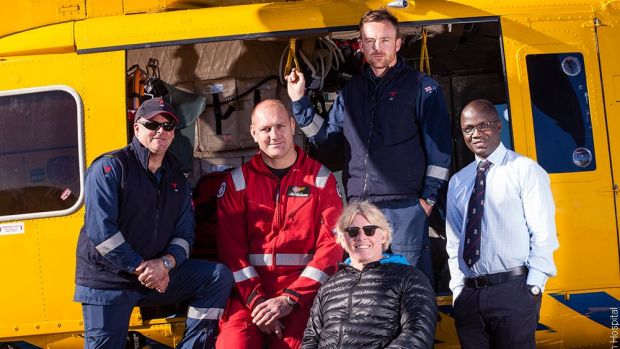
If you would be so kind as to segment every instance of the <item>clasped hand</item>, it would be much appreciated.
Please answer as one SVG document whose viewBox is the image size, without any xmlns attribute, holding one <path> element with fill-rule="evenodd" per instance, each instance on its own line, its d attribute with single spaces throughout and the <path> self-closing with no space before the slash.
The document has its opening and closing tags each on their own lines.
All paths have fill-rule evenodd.
<svg viewBox="0 0 620 349">
<path fill-rule="evenodd" d="M 282 338 L 282 331 L 284 328 L 279 319 L 284 317 L 291 313 L 293 307 L 288 304 L 286 296 L 280 296 L 265 300 L 255 306 L 251 314 L 253 323 L 257 325 L 262 332 L 269 334 L 273 332 L 280 338 Z"/>
<path fill-rule="evenodd" d="M 163 264 L 160 258 L 143 261 L 136 269 L 134 273 L 138 276 L 138 280 L 147 288 L 154 289 L 163 294 L 167 288 L 170 281 L 168 271 L 163 265 Z"/>
</svg>

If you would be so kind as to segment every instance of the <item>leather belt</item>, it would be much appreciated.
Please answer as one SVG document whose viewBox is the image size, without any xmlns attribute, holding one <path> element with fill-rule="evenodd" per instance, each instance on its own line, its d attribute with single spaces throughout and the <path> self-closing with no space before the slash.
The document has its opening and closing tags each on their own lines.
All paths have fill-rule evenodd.
<svg viewBox="0 0 620 349">
<path fill-rule="evenodd" d="M 464 282 L 464 287 L 469 288 L 482 288 L 486 287 L 500 284 L 507 281 L 515 279 L 518 276 L 527 275 L 528 271 L 528 268 L 524 266 L 521 266 L 512 268 L 505 272 L 483 275 L 473 278 L 466 278 Z"/>
</svg>

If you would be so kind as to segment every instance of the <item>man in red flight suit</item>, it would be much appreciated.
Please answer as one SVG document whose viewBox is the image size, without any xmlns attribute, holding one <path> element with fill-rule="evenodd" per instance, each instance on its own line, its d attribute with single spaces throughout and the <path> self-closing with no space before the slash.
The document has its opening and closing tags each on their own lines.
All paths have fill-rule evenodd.
<svg viewBox="0 0 620 349">
<path fill-rule="evenodd" d="M 335 241 L 333 230 L 342 209 L 342 203 L 335 178 L 327 168 L 307 156 L 293 141 L 295 122 L 281 102 L 276 100 L 265 100 L 256 106 L 252 115 L 251 133 L 261 152 L 228 176 L 219 191 L 217 240 L 219 259 L 233 271 L 235 286 L 222 319 L 216 349 L 270 348 L 299 348 L 314 297 L 320 286 L 336 271 L 338 262 L 342 260 L 343 250 Z"/>
</svg>

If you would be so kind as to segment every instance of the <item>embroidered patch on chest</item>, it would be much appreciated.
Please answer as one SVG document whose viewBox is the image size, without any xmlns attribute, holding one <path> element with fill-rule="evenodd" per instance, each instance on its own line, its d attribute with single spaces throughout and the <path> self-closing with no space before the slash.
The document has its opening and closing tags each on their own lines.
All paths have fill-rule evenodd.
<svg viewBox="0 0 620 349">
<path fill-rule="evenodd" d="M 309 197 L 310 193 L 310 187 L 308 186 L 289 186 L 288 190 L 287 191 L 287 196 L 292 197 Z"/>
</svg>

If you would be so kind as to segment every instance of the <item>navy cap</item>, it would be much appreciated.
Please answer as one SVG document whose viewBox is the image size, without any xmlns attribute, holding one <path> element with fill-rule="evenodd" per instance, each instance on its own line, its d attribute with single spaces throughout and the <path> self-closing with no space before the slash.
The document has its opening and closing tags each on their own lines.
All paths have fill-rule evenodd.
<svg viewBox="0 0 620 349">
<path fill-rule="evenodd" d="M 141 118 L 148 120 L 152 118 L 157 115 L 161 114 L 164 116 L 170 116 L 174 122 L 178 123 L 178 117 L 176 116 L 176 112 L 172 106 L 161 97 L 155 97 L 157 98 L 150 99 L 142 103 L 138 110 L 136 111 L 135 118 L 136 121 Z"/>
</svg>

